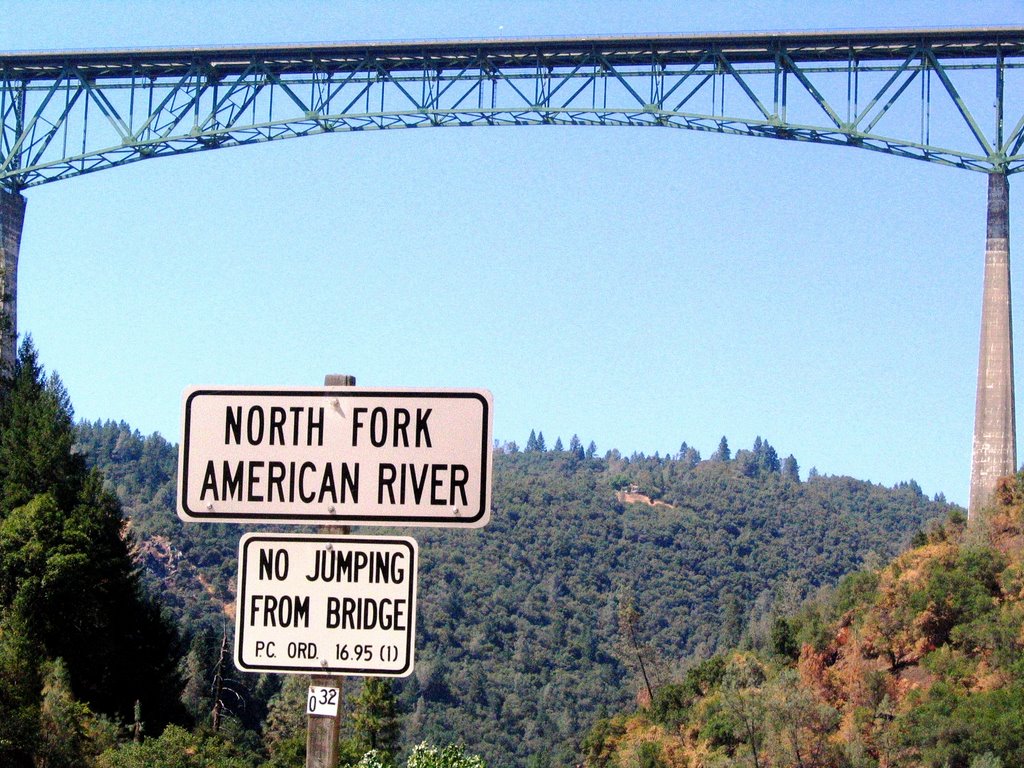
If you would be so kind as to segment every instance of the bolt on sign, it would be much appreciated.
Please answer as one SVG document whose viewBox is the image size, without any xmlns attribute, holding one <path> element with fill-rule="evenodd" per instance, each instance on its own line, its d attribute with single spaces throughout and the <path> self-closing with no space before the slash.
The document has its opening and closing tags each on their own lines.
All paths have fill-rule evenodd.
<svg viewBox="0 0 1024 768">
<path fill-rule="evenodd" d="M 182 438 L 179 451 L 178 516 L 186 522 L 245 522 L 464 527 L 482 527 L 490 518 L 493 401 L 488 390 L 410 390 L 346 387 L 311 389 L 189 388 L 183 395 Z"/>
<path fill-rule="evenodd" d="M 286 534 L 248 533 L 240 539 L 235 642 L 235 664 L 240 670 L 255 672 L 353 675 L 405 677 L 413 671 L 416 604 L 418 546 L 410 537 L 333 536 L 316 534 Z"/>
</svg>

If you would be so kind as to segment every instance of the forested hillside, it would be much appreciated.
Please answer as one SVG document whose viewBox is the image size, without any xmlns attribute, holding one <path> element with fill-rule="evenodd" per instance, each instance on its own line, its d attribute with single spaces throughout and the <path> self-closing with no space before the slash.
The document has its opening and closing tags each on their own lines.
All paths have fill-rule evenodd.
<svg viewBox="0 0 1024 768">
<path fill-rule="evenodd" d="M 421 549 L 416 673 L 395 685 L 405 717 L 402 743 L 462 741 L 493 765 L 570 765 L 579 759 L 582 737 L 595 721 L 683 675 L 691 665 L 741 641 L 764 642 L 780 617 L 796 609 L 807 596 L 865 565 L 878 565 L 899 552 L 929 520 L 948 516 L 950 505 L 926 498 L 912 480 L 893 489 L 813 472 L 803 481 L 793 456 L 781 462 L 774 448 L 759 438 L 751 449 L 731 452 L 725 440 L 707 461 L 684 443 L 672 457 L 623 457 L 613 450 L 601 456 L 574 437 L 565 451 L 560 440 L 548 451 L 541 436 L 531 435 L 524 452 L 509 443 L 495 451 L 492 522 L 478 531 L 414 530 Z M 143 437 L 124 423 L 79 424 L 78 446 L 105 474 L 129 515 L 146 581 L 168 605 L 188 635 L 205 628 L 219 634 L 232 601 L 239 525 L 181 525 L 174 514 L 176 448 L 158 436 Z M 259 728 L 259 714 L 280 680 L 248 685 L 250 701 L 245 726 Z"/>
<path fill-rule="evenodd" d="M 1024 473 L 1004 481 L 996 507 L 968 524 L 959 512 L 915 537 L 915 547 L 886 564 L 848 575 L 827 599 L 812 601 L 790 615 L 775 617 L 767 637 L 747 639 L 742 648 L 728 649 L 692 667 L 656 691 L 650 704 L 599 721 L 583 742 L 588 768 L 640 765 L 650 768 L 706 768 L 747 764 L 763 768 L 1007 768 L 1024 763 Z"/>
</svg>

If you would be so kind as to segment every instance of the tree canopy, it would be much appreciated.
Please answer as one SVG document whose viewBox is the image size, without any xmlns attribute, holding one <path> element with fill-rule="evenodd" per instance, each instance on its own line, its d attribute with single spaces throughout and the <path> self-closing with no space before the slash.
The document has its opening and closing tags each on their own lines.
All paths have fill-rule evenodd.
<svg viewBox="0 0 1024 768">
<path fill-rule="evenodd" d="M 157 606 L 143 594 L 131 555 L 131 542 L 117 497 L 106 488 L 98 472 L 87 469 L 83 456 L 75 451 L 74 410 L 57 374 L 46 375 L 30 337 L 22 343 L 16 363 L 0 389 L 0 664 L 12 695 L 0 697 L 0 764 L 27 765 L 42 744 L 27 725 L 44 707 L 44 664 L 56 661 L 59 683 L 88 710 L 131 722 L 138 701 L 148 723 L 156 729 L 182 713 L 176 697 L 166 694 L 178 691 L 176 632 Z"/>
<path fill-rule="evenodd" d="M 655 691 L 651 704 L 634 712 L 600 718 L 582 743 L 587 768 L 630 764 L 642 744 L 657 765 L 752 765 L 761 768 L 998 768 L 1024 764 L 1024 538 L 1024 473 L 1004 480 L 996 507 L 983 512 L 968 528 L 965 517 L 954 508 L 943 523 L 934 522 L 913 539 L 917 545 L 888 562 L 848 574 L 834 590 L 791 611 L 776 614 L 769 634 L 747 633 L 739 647 L 724 650 Z"/>
</svg>

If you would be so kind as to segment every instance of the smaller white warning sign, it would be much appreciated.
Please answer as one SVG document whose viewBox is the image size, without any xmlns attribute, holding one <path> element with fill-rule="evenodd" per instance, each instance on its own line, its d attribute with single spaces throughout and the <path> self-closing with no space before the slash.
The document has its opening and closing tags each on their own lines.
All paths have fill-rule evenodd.
<svg viewBox="0 0 1024 768">
<path fill-rule="evenodd" d="M 239 547 L 239 571 L 236 612 L 235 665 L 244 671 L 372 676 L 405 676 L 413 671 L 418 546 L 413 538 L 250 533 L 242 537 Z"/>
</svg>

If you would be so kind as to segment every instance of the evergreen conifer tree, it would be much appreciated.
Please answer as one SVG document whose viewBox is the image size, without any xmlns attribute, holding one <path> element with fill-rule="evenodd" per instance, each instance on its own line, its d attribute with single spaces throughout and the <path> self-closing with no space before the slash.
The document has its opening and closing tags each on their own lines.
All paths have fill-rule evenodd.
<svg viewBox="0 0 1024 768">
<path fill-rule="evenodd" d="M 400 727 L 397 703 L 389 678 L 369 677 L 364 680 L 363 687 L 353 706 L 352 718 L 356 737 L 361 747 L 381 751 L 392 757 L 396 750 Z"/>
<path fill-rule="evenodd" d="M 307 721 L 305 710 L 308 691 L 309 679 L 298 675 L 287 675 L 281 688 L 269 701 L 268 712 L 263 729 L 264 745 L 272 757 L 270 765 L 301 765 L 305 759 Z"/>
<path fill-rule="evenodd" d="M 791 454 L 782 462 L 782 470 L 781 470 L 783 477 L 799 483 L 799 466 L 794 456 Z"/>
<path fill-rule="evenodd" d="M 701 462 L 701 456 L 699 451 L 692 447 L 688 447 L 681 458 L 689 467 L 695 467 Z"/>
<path fill-rule="evenodd" d="M 35 754 L 39 739 L 40 695 L 41 675 L 36 646 L 29 637 L 21 617 L 13 611 L 5 610 L 0 619 L 0 765 L 11 768 L 33 768 Z"/>
<path fill-rule="evenodd" d="M 580 460 L 585 459 L 585 452 L 578 435 L 574 434 L 570 440 L 569 449 L 570 453 L 576 458 Z"/>
<path fill-rule="evenodd" d="M 31 672 L 38 687 L 40 662 L 62 659 L 71 690 L 93 710 L 130 721 L 136 700 L 140 702 L 147 722 L 156 729 L 179 715 L 176 634 L 157 607 L 142 594 L 119 502 L 104 486 L 100 473 L 87 470 L 83 457 L 74 451 L 73 411 L 66 391 L 56 374 L 46 377 L 30 337 L 21 346 L 13 370 L 0 388 L 0 604 L 5 626 L 20 626 L 32 649 Z"/>
<path fill-rule="evenodd" d="M 547 451 L 546 444 L 542 431 L 537 434 L 535 449 L 539 452 L 543 452 Z"/>
<path fill-rule="evenodd" d="M 729 462 L 731 459 L 731 453 L 726 436 L 723 435 L 717 449 L 711 458 L 714 461 Z"/>
<path fill-rule="evenodd" d="M 114 735 L 108 727 L 107 744 L 91 743 L 89 731 L 96 731 L 96 719 L 87 706 L 74 698 L 63 661 L 59 659 L 44 665 L 44 681 L 40 717 L 40 739 L 36 754 L 36 763 L 47 768 L 78 768 L 91 764 L 93 755 L 114 744 Z"/>
<path fill-rule="evenodd" d="M 535 430 L 531 430 L 525 449 L 526 452 L 532 452 L 537 450 L 537 438 Z"/>
</svg>

